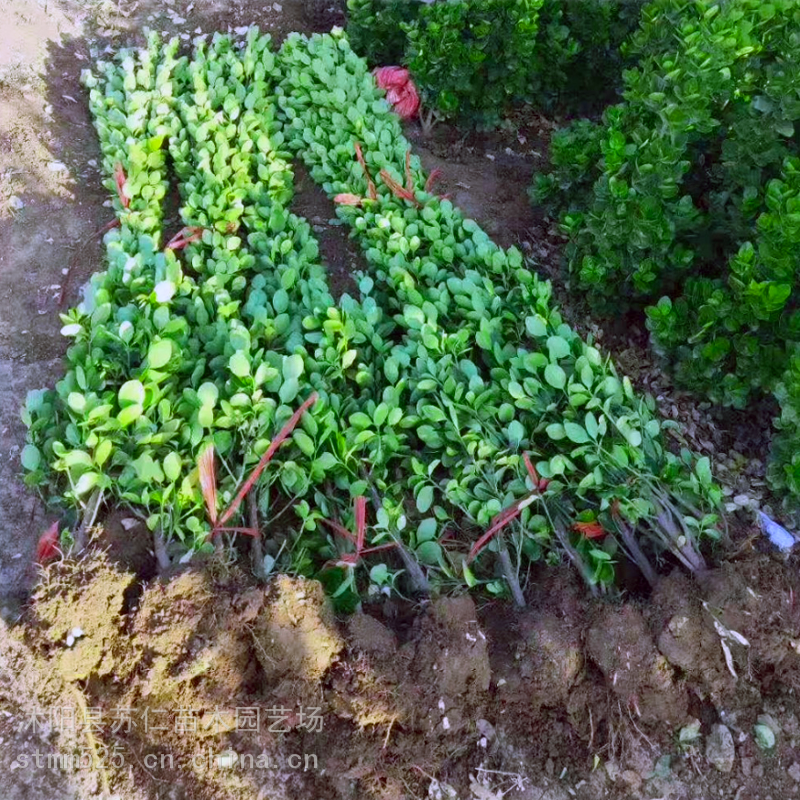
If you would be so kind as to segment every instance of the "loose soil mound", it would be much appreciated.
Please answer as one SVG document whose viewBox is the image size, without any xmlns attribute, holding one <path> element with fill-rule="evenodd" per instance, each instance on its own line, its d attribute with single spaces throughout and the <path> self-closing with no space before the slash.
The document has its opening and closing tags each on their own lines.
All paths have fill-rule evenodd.
<svg viewBox="0 0 800 800">
<path fill-rule="evenodd" d="M 518 613 L 496 603 L 478 610 L 470 597 L 443 598 L 415 607 L 390 601 L 342 621 L 336 619 L 318 583 L 280 576 L 264 587 L 230 565 L 214 563 L 149 582 L 138 595 L 136 579 L 99 551 L 80 560 L 59 562 L 45 573 L 28 611 L 24 634 L 38 670 L 50 676 L 45 695 L 77 696 L 76 709 L 95 723 L 87 740 L 101 755 L 100 778 L 122 796 L 186 798 L 413 798 L 454 787 L 460 798 L 481 797 L 495 776 L 553 776 L 556 762 L 587 778 L 577 784 L 576 797 L 626 796 L 648 779 L 681 786 L 680 774 L 700 759 L 699 740 L 688 744 L 671 770 L 657 757 L 674 749 L 676 731 L 696 718 L 704 735 L 722 721 L 736 738 L 743 788 L 752 785 L 740 798 L 756 798 L 760 755 L 750 734 L 761 713 L 773 710 L 782 729 L 775 754 L 792 757 L 800 727 L 792 714 L 778 711 L 779 700 L 798 689 L 800 617 L 795 598 L 800 582 L 784 565 L 765 556 L 725 565 L 697 582 L 677 573 L 663 579 L 648 603 L 592 601 L 568 570 L 540 575 L 528 610 Z M 704 781 L 717 774 L 706 766 Z"/>
</svg>

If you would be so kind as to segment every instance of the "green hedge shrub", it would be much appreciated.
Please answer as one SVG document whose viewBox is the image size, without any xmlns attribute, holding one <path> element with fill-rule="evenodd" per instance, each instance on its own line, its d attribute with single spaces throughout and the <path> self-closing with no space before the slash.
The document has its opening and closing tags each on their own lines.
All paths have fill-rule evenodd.
<svg viewBox="0 0 800 800">
<path fill-rule="evenodd" d="M 347 33 L 353 48 L 373 66 L 382 66 L 400 64 L 404 58 L 406 47 L 406 32 L 402 25 L 413 22 L 424 4 L 423 0 L 348 0 L 347 6 L 348 14 Z"/>
<path fill-rule="evenodd" d="M 538 13 L 543 0 L 485 0 L 479 3 L 457 1 L 429 4 L 421 9 L 414 24 L 409 26 L 406 62 L 426 100 L 445 115 L 482 123 L 495 123 L 510 103 L 526 99 L 530 95 L 537 50 Z"/>
<path fill-rule="evenodd" d="M 495 124 L 514 101 L 535 102 L 540 105 L 565 104 L 576 107 L 612 97 L 621 80 L 622 62 L 620 46 L 636 26 L 642 0 L 442 0 L 430 4 L 418 0 L 349 0 L 348 34 L 354 49 L 374 64 L 404 63 L 410 68 L 428 106 L 435 108 L 442 115 L 470 123 Z"/>
<path fill-rule="evenodd" d="M 621 305 L 647 305 L 647 321 L 656 349 L 671 358 L 679 381 L 717 402 L 743 408 L 753 393 L 772 391 L 781 379 L 785 397 L 793 396 L 794 373 L 787 371 L 788 347 L 800 338 L 797 281 L 800 234 L 800 166 L 795 122 L 800 121 L 800 6 L 791 0 L 733 0 L 719 5 L 709 0 L 656 0 L 643 9 L 641 27 L 626 50 L 639 59 L 638 66 L 624 74 L 624 101 L 607 109 L 600 126 L 581 121 L 555 135 L 552 150 L 554 173 L 538 178 L 533 197 L 562 209 L 564 229 L 569 233 L 568 262 L 580 285 L 594 294 L 594 305 L 617 311 Z"/>
<path fill-rule="evenodd" d="M 539 11 L 539 29 L 530 98 L 539 103 L 554 104 L 572 109 L 612 99 L 622 82 L 622 71 L 626 60 L 623 45 L 637 27 L 644 0 L 544 0 Z"/>
</svg>

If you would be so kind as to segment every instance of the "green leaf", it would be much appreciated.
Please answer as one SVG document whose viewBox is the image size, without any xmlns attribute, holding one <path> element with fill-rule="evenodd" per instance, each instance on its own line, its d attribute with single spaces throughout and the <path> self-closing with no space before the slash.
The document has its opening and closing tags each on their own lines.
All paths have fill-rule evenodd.
<svg viewBox="0 0 800 800">
<path fill-rule="evenodd" d="M 567 436 L 573 443 L 580 444 L 584 444 L 590 440 L 588 435 L 582 426 L 573 422 L 565 422 L 564 427 Z"/>
<path fill-rule="evenodd" d="M 246 355 L 242 352 L 238 351 L 231 356 L 229 360 L 229 367 L 232 373 L 238 377 L 243 378 L 250 375 L 250 362 Z"/>
<path fill-rule="evenodd" d="M 97 465 L 101 467 L 106 462 L 112 451 L 113 447 L 112 442 L 107 439 L 103 439 L 97 446 L 94 453 L 94 460 Z"/>
<path fill-rule="evenodd" d="M 300 388 L 298 380 L 294 378 L 292 378 L 284 381 L 279 389 L 279 396 L 282 402 L 286 404 L 291 403 L 296 398 Z"/>
<path fill-rule="evenodd" d="M 275 292 L 272 298 L 271 303 L 277 315 L 287 312 L 289 305 L 289 301 L 288 294 L 285 289 L 281 288 Z"/>
<path fill-rule="evenodd" d="M 417 529 L 416 536 L 417 543 L 420 543 L 436 539 L 438 531 L 438 524 L 436 518 L 428 518 L 421 521 Z"/>
<path fill-rule="evenodd" d="M 424 485 L 417 495 L 416 502 L 417 509 L 421 514 L 425 514 L 430 508 L 433 502 L 434 496 L 433 486 L 429 485 Z"/>
<path fill-rule="evenodd" d="M 538 316 L 530 316 L 526 318 L 525 322 L 527 333 L 534 338 L 543 338 L 547 333 L 547 326 L 546 322 L 542 317 L 537 315 Z"/>
<path fill-rule="evenodd" d="M 79 497 L 86 494 L 96 487 L 100 480 L 100 475 L 95 472 L 84 472 L 78 480 L 75 486 L 74 493 Z"/>
<path fill-rule="evenodd" d="M 198 415 L 198 421 L 201 426 L 205 428 L 208 428 L 212 426 L 214 421 L 214 413 L 213 406 L 209 404 L 203 404 L 199 410 Z"/>
<path fill-rule="evenodd" d="M 164 481 L 164 474 L 159 463 L 152 458 L 149 454 L 144 453 L 135 460 L 130 462 L 136 473 L 139 480 L 146 484 L 161 483 Z"/>
<path fill-rule="evenodd" d="M 508 435 L 511 443 L 517 446 L 519 445 L 525 436 L 525 430 L 522 424 L 517 420 L 513 420 L 508 427 Z"/>
<path fill-rule="evenodd" d="M 202 405 L 206 405 L 212 408 L 215 406 L 218 398 L 219 392 L 215 384 L 209 382 L 205 382 L 198 388 L 197 392 L 198 398 Z"/>
<path fill-rule="evenodd" d="M 33 471 L 37 469 L 41 462 L 41 454 L 38 448 L 34 445 L 28 444 L 23 449 L 21 455 L 21 463 L 24 468 L 29 471 Z"/>
<path fill-rule="evenodd" d="M 695 467 L 695 472 L 702 486 L 707 487 L 711 486 L 713 479 L 709 457 L 704 456 L 699 458 Z"/>
<path fill-rule="evenodd" d="M 549 464 L 551 475 L 564 475 L 567 467 L 567 462 L 563 455 L 558 454 L 550 460 Z"/>
<path fill-rule="evenodd" d="M 770 751 L 774 749 L 776 744 L 776 739 L 775 734 L 769 726 L 765 724 L 757 724 L 753 727 L 754 739 L 757 745 L 761 750 Z"/>
<path fill-rule="evenodd" d="M 126 406 L 122 409 L 117 416 L 118 421 L 122 427 L 126 427 L 134 422 L 142 416 L 143 412 L 143 408 L 140 404 Z"/>
<path fill-rule="evenodd" d="M 296 429 L 291 436 L 303 454 L 309 457 L 313 457 L 316 447 L 314 441 L 304 430 Z"/>
<path fill-rule="evenodd" d="M 425 322 L 425 316 L 423 311 L 419 308 L 410 304 L 404 308 L 403 316 L 410 329 L 415 330 L 419 330 Z"/>
<path fill-rule="evenodd" d="M 145 399 L 145 390 L 143 384 L 138 380 L 130 380 L 122 385 L 118 393 L 118 399 L 121 407 L 124 408 L 127 406 L 136 405 L 143 406 Z"/>
<path fill-rule="evenodd" d="M 358 411 L 350 415 L 349 420 L 351 426 L 358 430 L 363 430 L 371 428 L 373 424 L 373 419 L 363 412 Z"/>
<path fill-rule="evenodd" d="M 282 370 L 283 377 L 287 380 L 297 379 L 304 373 L 304 362 L 302 356 L 297 354 L 284 358 Z"/>
<path fill-rule="evenodd" d="M 389 415 L 389 408 L 387 404 L 382 402 L 377 406 L 373 415 L 373 421 L 376 427 L 381 427 L 386 421 Z"/>
<path fill-rule="evenodd" d="M 653 439 L 659 435 L 661 427 L 659 422 L 656 420 L 649 420 L 645 426 L 645 431 L 649 438 Z"/>
<path fill-rule="evenodd" d="M 415 552 L 419 560 L 423 563 L 429 565 L 438 565 L 442 554 L 441 546 L 437 542 L 431 541 L 427 541 L 420 544 Z"/>
<path fill-rule="evenodd" d="M 72 392 L 68 395 L 67 402 L 68 406 L 74 411 L 80 414 L 83 413 L 86 407 L 86 399 L 84 395 L 78 392 Z"/>
<path fill-rule="evenodd" d="M 569 344 L 565 339 L 559 336 L 550 336 L 547 341 L 548 348 L 551 361 L 555 361 L 562 358 L 569 356 L 571 351 Z"/>
<path fill-rule="evenodd" d="M 552 439 L 557 441 L 565 438 L 566 434 L 564 426 L 559 423 L 552 423 L 546 427 L 546 434 Z"/>
<path fill-rule="evenodd" d="M 182 460 L 179 454 L 175 452 L 172 452 L 165 457 L 163 464 L 163 470 L 166 477 L 170 482 L 176 482 L 181 475 Z"/>
<path fill-rule="evenodd" d="M 629 429 L 625 434 L 626 438 L 628 442 L 632 447 L 637 448 L 641 446 L 642 442 L 642 437 L 640 431 L 633 429 Z"/>
<path fill-rule="evenodd" d="M 335 468 L 339 463 L 338 459 L 330 452 L 323 453 L 313 462 L 312 467 L 318 468 L 325 472 Z"/>
<path fill-rule="evenodd" d="M 469 588 L 474 588 L 477 584 L 477 580 L 465 560 L 462 565 L 463 574 L 465 582 Z"/>
<path fill-rule="evenodd" d="M 153 342 L 149 347 L 147 359 L 149 367 L 153 369 L 159 369 L 164 366 L 170 361 L 172 354 L 172 343 L 168 338 Z"/>
<path fill-rule="evenodd" d="M 544 375 L 545 379 L 550 386 L 557 389 L 563 389 L 566 384 L 566 372 L 559 366 L 554 364 L 550 364 L 545 368 Z"/>
<path fill-rule="evenodd" d="M 352 349 L 347 351 L 342 358 L 342 368 L 347 369 L 353 364 L 358 354 L 358 350 Z"/>
<path fill-rule="evenodd" d="M 447 418 L 445 412 L 437 406 L 430 405 L 422 406 L 421 415 L 427 420 L 436 423 L 444 422 Z"/>
</svg>

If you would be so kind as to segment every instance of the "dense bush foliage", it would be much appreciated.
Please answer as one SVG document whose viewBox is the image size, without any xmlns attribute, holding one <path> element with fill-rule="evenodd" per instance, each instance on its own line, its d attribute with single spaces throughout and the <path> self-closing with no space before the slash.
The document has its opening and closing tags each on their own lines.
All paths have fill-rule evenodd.
<svg viewBox="0 0 800 800">
<path fill-rule="evenodd" d="M 786 370 L 788 347 L 800 337 L 797 282 L 800 236 L 800 180 L 796 123 L 800 118 L 800 7 L 792 0 L 766 4 L 755 0 L 732 0 L 717 5 L 710 0 L 655 0 L 642 12 L 642 26 L 630 45 L 639 65 L 625 74 L 624 102 L 607 109 L 601 125 L 580 122 L 556 135 L 552 150 L 555 172 L 538 180 L 535 197 L 568 207 L 562 221 L 570 236 L 569 262 L 580 283 L 608 307 L 658 301 L 646 311 L 655 346 L 671 357 L 679 381 L 718 402 L 743 407 L 752 393 L 773 390 Z M 793 395 L 791 370 L 783 381 L 783 396 Z"/>
<path fill-rule="evenodd" d="M 354 49 L 373 66 L 399 65 L 404 59 L 407 43 L 404 25 L 415 22 L 420 9 L 424 4 L 424 0 L 348 0 L 347 6 L 348 14 L 347 34 Z"/>
<path fill-rule="evenodd" d="M 108 175 L 117 175 L 119 229 L 106 235 L 109 269 L 93 278 L 79 307 L 64 316 L 64 333 L 75 340 L 67 355 L 67 374 L 54 391 L 32 394 L 25 413 L 31 436 L 23 458 L 30 484 L 47 485 L 68 504 L 79 509 L 100 489 L 168 536 L 177 554 L 209 548 L 221 503 L 227 505 L 303 399 L 318 397 L 253 489 L 264 527 L 291 507 L 297 528 L 283 546 L 266 555 L 290 571 L 321 576 L 342 601 L 355 602 L 363 588 L 391 590 L 403 570 L 414 588 L 482 583 L 498 594 L 518 586 L 516 574 L 531 560 L 569 558 L 591 585 L 609 583 L 620 547 L 648 571 L 650 557 L 669 550 L 691 570 L 701 567 L 700 541 L 717 535 L 712 509 L 720 498 L 706 459 L 666 451 L 652 399 L 639 397 L 591 342 L 582 341 L 552 306 L 550 286 L 527 268 L 518 249 L 502 250 L 471 220 L 425 188 L 425 177 L 371 73 L 342 36 L 289 37 L 276 58 L 265 38 L 252 32 L 242 50 L 220 35 L 189 59 L 174 60 L 174 47 L 124 54 L 88 80 Z M 332 301 L 310 226 L 287 210 L 294 186 L 289 153 L 299 154 L 328 194 L 344 203 L 337 211 L 364 249 L 370 273 L 357 276 L 360 297 Z M 173 160 L 183 202 L 181 246 L 160 244 L 165 153 Z M 251 530 L 254 521 L 236 508 L 229 524 Z"/>
<path fill-rule="evenodd" d="M 514 101 L 534 102 L 540 105 L 558 102 L 576 106 L 611 96 L 620 81 L 622 65 L 620 46 L 636 26 L 642 0 L 441 0 L 434 2 L 386 0 L 349 0 L 348 32 L 356 50 L 374 64 L 403 63 L 410 68 L 427 104 L 443 115 L 478 124 L 495 123 Z"/>
<path fill-rule="evenodd" d="M 408 27 L 408 42 L 406 63 L 426 100 L 444 115 L 492 124 L 510 104 L 530 96 L 537 43 L 538 13 L 542 0 L 482 0 L 482 2 L 442 2 L 425 5 L 420 11 L 414 24 Z"/>
<path fill-rule="evenodd" d="M 624 44 L 638 25 L 640 12 L 645 0 L 543 0 L 539 13 L 539 30 L 531 80 L 531 87 L 527 99 L 538 104 L 555 104 L 568 110 L 585 106 L 598 107 L 599 103 L 613 99 L 622 81 L 622 71 L 625 63 Z"/>
</svg>

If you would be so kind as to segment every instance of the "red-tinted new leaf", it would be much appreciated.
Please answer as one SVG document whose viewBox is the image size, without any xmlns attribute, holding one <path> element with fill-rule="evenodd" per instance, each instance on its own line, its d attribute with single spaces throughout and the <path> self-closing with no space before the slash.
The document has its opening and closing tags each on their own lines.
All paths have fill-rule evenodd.
<svg viewBox="0 0 800 800">
<path fill-rule="evenodd" d="M 592 522 L 577 522 L 572 525 L 572 530 L 581 534 L 589 539 L 603 538 L 607 533 L 599 523 L 595 521 Z"/>
<path fill-rule="evenodd" d="M 243 485 L 230 505 L 219 520 L 219 525 L 223 525 L 235 514 L 243 500 L 271 460 L 277 450 L 292 432 L 307 409 L 311 407 L 319 398 L 315 391 L 292 416 L 273 440 L 255 468 Z"/>
<path fill-rule="evenodd" d="M 42 564 L 54 557 L 58 554 L 59 534 L 59 525 L 56 521 L 40 538 L 37 544 L 36 552 L 36 556 L 38 563 Z"/>
<path fill-rule="evenodd" d="M 495 517 L 491 526 L 474 544 L 468 556 L 467 563 L 471 562 L 489 542 L 496 535 L 514 519 L 521 513 L 523 507 L 521 503 L 516 503 L 507 509 L 501 512 Z"/>
<path fill-rule="evenodd" d="M 378 195 L 377 190 L 371 176 L 364 157 L 360 143 L 355 142 L 355 151 L 359 162 L 365 174 L 368 185 L 368 195 L 370 200 L 377 200 Z"/>
<path fill-rule="evenodd" d="M 425 187 L 425 193 L 432 193 L 432 190 L 437 181 L 442 177 L 443 171 L 439 168 L 435 168 L 430 174 L 426 182 Z"/>
<path fill-rule="evenodd" d="M 130 198 L 126 195 L 125 190 L 127 179 L 122 164 L 118 161 L 115 166 L 115 182 L 118 195 L 120 202 L 124 209 L 128 209 L 130 204 Z"/>
<path fill-rule="evenodd" d="M 390 174 L 387 170 L 384 169 L 380 171 L 380 176 L 383 181 L 392 192 L 398 198 L 412 203 L 419 208 L 421 205 L 416 199 L 413 193 L 407 190 L 398 183 Z"/>
<path fill-rule="evenodd" d="M 366 530 L 366 497 L 360 496 L 355 498 L 354 502 L 355 522 L 356 546 L 357 552 L 361 553 L 364 545 Z"/>
<path fill-rule="evenodd" d="M 357 538 L 349 531 L 337 522 L 323 518 L 320 521 L 328 526 L 345 539 L 357 547 Z"/>
<path fill-rule="evenodd" d="M 201 239 L 204 231 L 202 227 L 193 226 L 191 227 L 185 227 L 170 240 L 165 247 L 166 250 L 179 250 L 183 249 L 190 244 Z"/>
<path fill-rule="evenodd" d="M 201 490 L 206 506 L 208 517 L 213 527 L 217 522 L 217 493 L 215 472 L 214 449 L 214 445 L 209 445 L 203 452 L 198 460 L 198 470 Z"/>
<path fill-rule="evenodd" d="M 362 206 L 364 198 L 360 197 L 357 195 L 349 193 L 343 193 L 335 196 L 333 201 L 337 204 L 358 207 Z"/>
<path fill-rule="evenodd" d="M 414 185 L 413 176 L 411 170 L 411 156 L 412 152 L 409 147 L 406 154 L 405 166 L 406 182 L 406 188 L 408 192 L 413 194 L 414 189 Z"/>
</svg>

